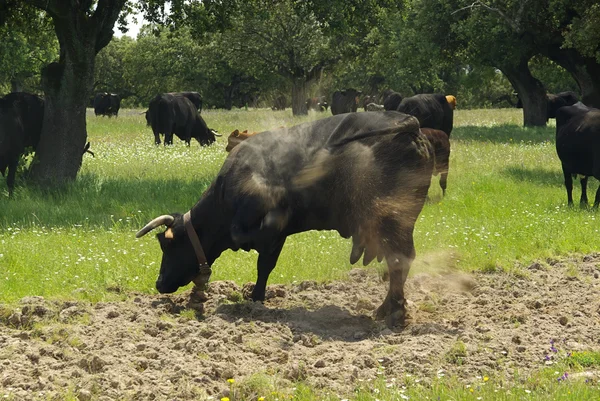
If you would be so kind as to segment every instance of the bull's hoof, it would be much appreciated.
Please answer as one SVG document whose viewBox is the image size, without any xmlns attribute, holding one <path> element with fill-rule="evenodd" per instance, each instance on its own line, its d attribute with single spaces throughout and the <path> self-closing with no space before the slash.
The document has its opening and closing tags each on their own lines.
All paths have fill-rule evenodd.
<svg viewBox="0 0 600 401">
<path fill-rule="evenodd" d="M 376 310 L 374 316 L 376 320 L 384 320 L 388 328 L 392 328 L 398 326 L 403 326 L 408 316 L 406 310 L 404 303 L 390 302 L 387 298 L 382 305 Z"/>
</svg>

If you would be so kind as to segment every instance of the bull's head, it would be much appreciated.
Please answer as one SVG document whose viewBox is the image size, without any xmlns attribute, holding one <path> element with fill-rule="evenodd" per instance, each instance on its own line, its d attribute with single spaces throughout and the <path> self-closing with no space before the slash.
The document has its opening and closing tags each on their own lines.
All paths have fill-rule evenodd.
<svg viewBox="0 0 600 401">
<path fill-rule="evenodd" d="M 163 253 L 159 275 L 155 286 L 160 293 L 173 293 L 180 287 L 184 286 L 193 281 L 198 286 L 202 288 L 206 285 L 210 277 L 210 268 L 206 263 L 206 257 L 202 261 L 199 252 L 203 255 L 202 248 L 192 227 L 193 234 L 185 225 L 191 226 L 189 213 L 184 216 L 177 214 L 159 216 L 151 221 L 135 235 L 139 238 L 156 228 L 164 225 L 168 228 L 157 236 Z M 196 246 L 193 241 L 197 241 Z"/>
</svg>

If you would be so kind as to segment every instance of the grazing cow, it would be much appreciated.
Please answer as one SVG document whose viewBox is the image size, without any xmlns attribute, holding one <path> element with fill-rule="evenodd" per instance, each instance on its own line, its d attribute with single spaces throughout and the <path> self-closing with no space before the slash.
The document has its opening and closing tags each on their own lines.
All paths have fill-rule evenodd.
<svg viewBox="0 0 600 401">
<path fill-rule="evenodd" d="M 203 146 L 209 145 L 215 141 L 215 132 L 207 127 L 205 122 L 198 112 L 195 106 L 188 98 L 181 95 L 161 94 L 151 100 L 149 107 L 146 113 L 146 118 L 148 125 L 152 127 L 155 139 L 155 144 L 160 145 L 160 134 L 165 134 L 164 145 L 171 145 L 174 133 L 189 146 L 192 138 L 194 138 Z"/>
<path fill-rule="evenodd" d="M 453 127 L 453 111 L 445 96 L 441 94 L 419 94 L 414 96 L 402 99 L 401 103 L 396 110 L 415 116 L 419 120 L 421 127 L 439 129 L 445 132 L 449 137 Z"/>
<path fill-rule="evenodd" d="M 274 102 L 272 108 L 273 111 L 281 110 L 285 110 L 287 105 L 287 100 L 285 96 L 281 95 L 274 99 Z"/>
<path fill-rule="evenodd" d="M 449 105 L 451 106 L 452 110 L 455 110 L 457 104 L 456 97 L 452 95 L 446 95 L 446 98 Z"/>
<path fill-rule="evenodd" d="M 252 136 L 258 133 L 256 132 L 249 133 L 247 130 L 245 130 L 241 132 L 237 129 L 232 132 L 228 138 L 228 143 L 226 147 L 226 151 L 229 152 L 243 141 Z"/>
<path fill-rule="evenodd" d="M 397 110 L 403 98 L 401 94 L 400 93 L 389 90 L 385 92 L 384 91 L 383 103 L 384 109 L 389 111 L 396 110 Z"/>
<path fill-rule="evenodd" d="M 335 115 L 352 112 L 356 112 L 358 107 L 359 101 L 359 97 L 361 94 L 361 92 L 354 89 L 346 89 L 346 90 L 334 92 L 332 97 L 331 110 L 332 114 Z"/>
<path fill-rule="evenodd" d="M 587 188 L 587 181 L 591 175 L 600 181 L 600 110 L 588 107 L 579 102 L 574 105 L 560 108 L 556 115 L 556 148 L 562 167 L 569 206 L 573 205 L 572 191 L 573 187 L 573 176 L 580 175 L 581 192 L 580 207 L 588 207 Z M 593 207 L 598 208 L 600 201 L 600 186 L 596 193 Z"/>
<path fill-rule="evenodd" d="M 102 92 L 96 94 L 94 98 L 94 111 L 96 116 L 106 116 L 110 117 L 114 115 L 117 118 L 120 107 L 121 99 L 119 95 L 112 93 Z"/>
<path fill-rule="evenodd" d="M 571 91 L 568 91 L 555 94 L 547 94 L 547 116 L 546 120 L 552 118 L 556 118 L 557 112 L 561 107 L 569 106 L 573 105 L 578 102 L 578 98 L 576 93 Z M 522 100 L 517 92 L 517 101 L 516 108 L 523 108 Z"/>
<path fill-rule="evenodd" d="M 326 111 L 328 109 L 329 105 L 326 101 L 324 96 L 319 96 L 321 97 L 316 97 L 310 98 L 306 100 L 306 104 L 307 110 L 312 110 L 320 112 Z"/>
<path fill-rule="evenodd" d="M 227 249 L 258 250 L 258 278 L 251 295 L 254 301 L 264 301 L 267 280 L 276 263 L 287 236 L 310 230 L 337 230 L 343 238 L 353 237 L 350 261 L 353 265 L 364 255 L 363 263 L 367 265 L 375 258 L 386 259 L 391 283 L 387 296 L 376 312 L 376 318 L 384 319 L 389 326 L 403 321 L 406 311 L 405 306 L 404 285 L 415 251 L 413 240 L 414 225 L 425 202 L 433 168 L 433 151 L 430 143 L 420 131 L 416 118 L 397 112 L 343 114 L 287 128 L 263 132 L 244 141 L 229 154 L 216 178 L 193 208 L 188 213 L 165 215 L 155 218 L 135 235 L 139 237 L 164 224 L 168 229 L 157 235 L 163 253 L 161 266 L 156 288 L 161 293 L 171 293 L 193 281 L 200 287 L 208 282 L 211 264 Z"/>
<path fill-rule="evenodd" d="M 197 92 L 191 91 L 188 91 L 184 92 L 172 92 L 167 94 L 178 96 L 176 95 L 183 96 L 189 99 L 196 108 L 199 113 L 201 113 L 202 109 L 203 103 L 201 95 Z"/>
<path fill-rule="evenodd" d="M 9 197 L 13 194 L 16 170 L 21 156 L 25 154 L 28 148 L 35 152 L 38 145 L 40 138 L 44 116 L 44 100 L 35 95 L 21 92 L 13 92 L 0 99 L 0 171 L 4 177 L 8 168 L 7 179 L 7 184 L 9 192 Z"/>
<path fill-rule="evenodd" d="M 436 176 L 440 173 L 440 186 L 443 192 L 444 197 L 446 193 L 447 183 L 447 179 L 449 168 L 450 146 L 449 136 L 444 131 L 428 128 L 421 128 L 421 132 L 425 135 L 432 145 L 435 157 L 435 162 L 432 176 Z"/>
</svg>

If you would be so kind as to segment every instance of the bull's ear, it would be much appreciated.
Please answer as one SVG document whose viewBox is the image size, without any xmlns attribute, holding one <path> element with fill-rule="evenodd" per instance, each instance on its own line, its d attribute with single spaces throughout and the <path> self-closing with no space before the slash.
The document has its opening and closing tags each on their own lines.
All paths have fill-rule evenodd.
<svg viewBox="0 0 600 401">
<path fill-rule="evenodd" d="M 170 228 L 168 228 L 165 232 L 165 238 L 169 239 L 173 239 L 174 237 L 173 230 Z"/>
</svg>

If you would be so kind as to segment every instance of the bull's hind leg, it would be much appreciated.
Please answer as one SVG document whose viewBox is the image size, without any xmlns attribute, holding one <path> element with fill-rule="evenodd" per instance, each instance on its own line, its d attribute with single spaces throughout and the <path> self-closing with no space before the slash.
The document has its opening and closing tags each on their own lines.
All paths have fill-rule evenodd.
<svg viewBox="0 0 600 401">
<path fill-rule="evenodd" d="M 587 208 L 588 206 L 587 187 L 588 177 L 583 175 L 581 179 L 580 177 L 581 193 L 580 204 L 580 208 Z"/>
<path fill-rule="evenodd" d="M 410 268 L 412 262 L 416 256 L 412 235 L 413 227 L 405 227 L 395 236 L 395 240 L 389 242 L 395 245 L 393 252 L 386 252 L 386 261 L 388 266 L 389 280 L 389 289 L 386 297 L 383 303 L 376 311 L 375 316 L 379 321 L 384 319 L 388 327 L 392 327 L 398 324 L 402 324 L 407 316 L 406 309 L 406 300 L 404 294 L 404 287 Z"/>
</svg>

